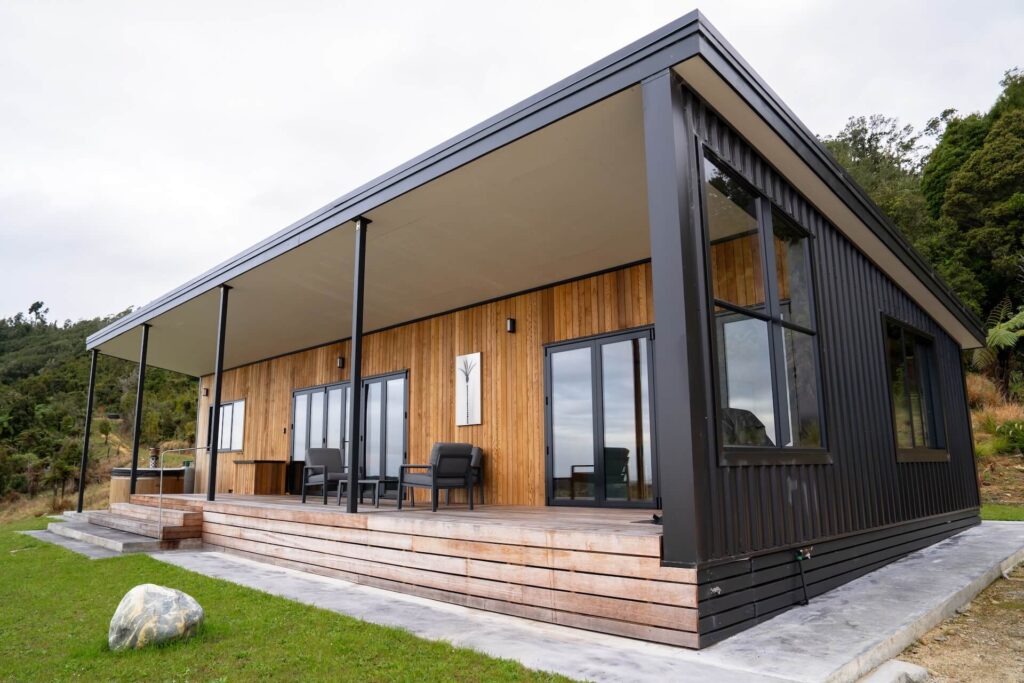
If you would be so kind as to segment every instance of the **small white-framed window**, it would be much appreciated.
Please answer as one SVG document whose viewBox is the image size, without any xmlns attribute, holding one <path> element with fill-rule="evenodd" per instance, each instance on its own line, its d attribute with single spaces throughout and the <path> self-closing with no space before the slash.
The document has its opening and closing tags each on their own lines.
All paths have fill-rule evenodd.
<svg viewBox="0 0 1024 683">
<path fill-rule="evenodd" d="M 243 447 L 245 408 L 245 400 L 239 400 L 220 404 L 220 416 L 218 446 L 218 451 L 241 451 Z M 212 405 L 209 414 L 207 447 L 211 446 L 210 434 L 212 430 Z"/>
</svg>

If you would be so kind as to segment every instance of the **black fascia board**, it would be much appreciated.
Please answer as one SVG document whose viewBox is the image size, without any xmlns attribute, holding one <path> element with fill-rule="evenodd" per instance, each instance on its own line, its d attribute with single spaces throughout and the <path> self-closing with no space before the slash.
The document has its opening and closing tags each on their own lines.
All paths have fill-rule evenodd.
<svg viewBox="0 0 1024 683">
<path fill-rule="evenodd" d="M 93 348 L 264 263 L 457 168 L 636 84 L 649 76 L 700 55 L 811 168 L 980 341 L 984 339 L 980 322 L 951 292 L 816 139 L 697 9 L 669 24 L 365 184 L 88 337 L 85 348 Z"/>
</svg>

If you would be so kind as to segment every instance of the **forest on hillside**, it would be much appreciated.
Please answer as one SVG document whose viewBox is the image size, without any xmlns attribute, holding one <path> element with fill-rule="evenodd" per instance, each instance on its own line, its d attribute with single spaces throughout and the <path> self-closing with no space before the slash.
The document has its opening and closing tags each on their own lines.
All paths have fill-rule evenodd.
<svg viewBox="0 0 1024 683">
<path fill-rule="evenodd" d="M 44 492 L 58 498 L 78 478 L 84 429 L 89 357 L 85 350 L 85 338 L 129 311 L 102 318 L 60 323 L 48 320 L 44 302 L 35 302 L 24 312 L 0 321 L 0 504 Z M 147 445 L 170 439 L 194 441 L 196 386 L 194 378 L 150 367 L 146 375 L 145 406 L 140 441 Z M 112 432 L 128 439 L 134 425 L 134 406 L 138 374 L 137 364 L 100 355 L 97 370 L 93 431 L 94 446 L 108 442 Z"/>
<path fill-rule="evenodd" d="M 1024 332 L 1024 74 L 1014 68 L 1003 75 L 1001 94 L 988 111 L 963 114 L 951 109 L 940 112 L 920 130 L 885 115 L 851 117 L 843 129 L 821 141 L 969 307 L 986 322 L 988 346 L 964 358 L 966 365 L 976 372 L 969 383 L 973 408 L 986 411 L 975 432 L 985 436 L 978 453 L 995 454 L 1024 448 L 1024 345 L 1017 345 Z M 85 337 L 129 312 L 77 322 L 50 321 L 44 303 L 35 301 L 25 312 L 0 321 L 0 506 L 46 492 L 58 508 L 64 492 L 76 486 L 83 434 L 88 361 L 84 348 Z M 141 442 L 145 447 L 169 440 L 195 444 L 196 379 L 153 368 L 147 372 Z M 127 442 L 132 434 L 137 375 L 136 364 L 101 356 L 97 376 L 93 430 L 94 448 L 113 439 Z"/>
</svg>

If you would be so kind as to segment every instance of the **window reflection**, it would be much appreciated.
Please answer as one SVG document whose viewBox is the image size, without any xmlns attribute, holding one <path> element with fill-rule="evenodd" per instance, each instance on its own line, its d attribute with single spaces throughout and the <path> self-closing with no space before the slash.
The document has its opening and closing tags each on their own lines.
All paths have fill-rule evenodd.
<svg viewBox="0 0 1024 683">
<path fill-rule="evenodd" d="M 594 429 L 591 348 L 579 348 L 554 352 L 550 355 L 551 377 L 553 476 L 555 498 L 592 499 L 595 495 L 594 468 Z"/>
<path fill-rule="evenodd" d="M 719 369 L 720 396 L 721 400 L 720 415 L 724 445 L 775 446 L 776 436 L 768 326 L 767 322 L 737 314 L 720 317 L 718 346 L 720 350 Z"/>
<path fill-rule="evenodd" d="M 405 378 L 395 378 L 387 381 L 386 396 L 387 405 L 385 430 L 386 434 L 386 454 L 385 467 L 386 475 L 390 477 L 397 477 L 404 457 L 404 443 L 405 423 L 404 416 Z"/>
<path fill-rule="evenodd" d="M 940 449 L 945 447 L 945 438 L 938 387 L 937 370 L 934 362 L 932 344 L 929 340 L 889 320 L 886 324 L 886 341 L 889 369 L 890 386 L 897 443 L 898 447 L 906 449 L 919 448 Z"/>
<path fill-rule="evenodd" d="M 706 158 L 705 163 L 706 185 L 706 197 L 713 291 L 716 298 L 737 306 L 763 308 L 765 304 L 765 292 L 762 272 L 761 241 L 759 234 L 755 197 L 714 162 Z"/>
<path fill-rule="evenodd" d="M 783 445 L 796 447 L 817 448 L 822 446 L 820 424 L 817 367 L 815 355 L 815 341 L 813 336 L 787 328 L 782 328 L 786 371 L 786 399 L 783 404 L 787 408 L 785 417 L 787 432 Z"/>
<path fill-rule="evenodd" d="M 605 497 L 609 499 L 644 500 L 653 498 L 652 487 L 653 476 L 650 449 L 647 373 L 647 338 L 639 338 L 601 345 L 604 443 L 603 447 L 605 488 Z"/>
<path fill-rule="evenodd" d="M 366 476 L 375 477 L 381 474 L 380 466 L 381 460 L 381 439 L 380 430 L 382 414 L 381 395 L 381 382 L 375 382 L 367 385 L 366 390 L 365 447 L 364 464 Z"/>
<path fill-rule="evenodd" d="M 779 297 L 782 303 L 782 319 L 805 328 L 812 328 L 810 291 L 811 287 L 809 259 L 807 252 L 807 237 L 791 220 L 776 209 L 772 209 L 772 219 L 775 247 L 776 275 Z"/>
</svg>

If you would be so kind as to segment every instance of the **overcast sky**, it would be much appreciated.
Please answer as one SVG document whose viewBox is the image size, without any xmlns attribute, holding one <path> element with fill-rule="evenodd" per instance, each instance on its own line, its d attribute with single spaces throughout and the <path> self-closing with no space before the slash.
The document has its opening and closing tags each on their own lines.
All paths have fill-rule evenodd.
<svg viewBox="0 0 1024 683">
<path fill-rule="evenodd" d="M 502 3 L 474 2 L 132 2 L 0 0 L 0 318 L 12 315 L 40 298 L 51 308 L 51 319 L 94 317 L 145 303 L 353 188 L 691 10 L 685 2 L 526 0 Z M 850 115 L 884 113 L 918 126 L 948 106 L 964 111 L 985 110 L 995 98 L 1003 70 L 1024 63 L 1024 11 L 1020 1 L 838 2 L 740 2 L 707 0 L 699 7 L 813 132 L 835 133 Z"/>
</svg>

